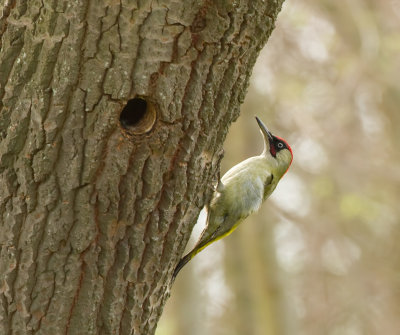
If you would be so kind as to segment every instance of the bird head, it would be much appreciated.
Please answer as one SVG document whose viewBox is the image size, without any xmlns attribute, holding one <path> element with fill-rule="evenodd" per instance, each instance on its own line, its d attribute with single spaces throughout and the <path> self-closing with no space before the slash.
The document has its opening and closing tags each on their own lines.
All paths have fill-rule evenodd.
<svg viewBox="0 0 400 335">
<path fill-rule="evenodd" d="M 257 116 L 256 118 L 257 122 L 260 128 L 262 134 L 264 138 L 264 150 L 262 154 L 269 160 L 280 177 L 284 175 L 289 168 L 291 164 L 293 159 L 293 155 L 292 150 L 288 143 L 283 139 L 279 137 L 272 134 L 261 120 Z"/>
</svg>

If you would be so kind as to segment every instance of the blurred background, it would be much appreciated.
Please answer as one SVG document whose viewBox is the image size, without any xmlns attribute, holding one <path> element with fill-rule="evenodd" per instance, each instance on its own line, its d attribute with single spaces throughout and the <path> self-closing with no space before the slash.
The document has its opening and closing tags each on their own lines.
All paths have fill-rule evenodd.
<svg viewBox="0 0 400 335">
<path fill-rule="evenodd" d="M 263 144 L 253 115 L 258 115 L 274 133 L 286 139 L 291 144 L 294 154 L 293 166 L 281 181 L 273 195 L 262 207 L 259 213 L 247 219 L 233 234 L 209 247 L 194 258 L 180 273 L 174 285 L 156 334 L 161 335 L 331 335 L 400 335 L 400 25 L 400 0 L 318 0 L 286 1 L 278 18 L 277 26 L 254 68 L 250 87 L 239 119 L 232 127 L 224 145 L 225 157 L 222 163 L 221 174 L 244 159 L 261 152 Z M 202 228 L 196 227 L 195 240 Z"/>
</svg>

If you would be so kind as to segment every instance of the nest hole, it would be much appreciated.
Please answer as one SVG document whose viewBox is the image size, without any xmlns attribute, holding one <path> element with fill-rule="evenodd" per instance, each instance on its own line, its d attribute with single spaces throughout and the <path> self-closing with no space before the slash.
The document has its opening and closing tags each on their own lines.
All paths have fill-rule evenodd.
<svg viewBox="0 0 400 335">
<path fill-rule="evenodd" d="M 120 114 L 120 121 L 121 127 L 129 132 L 129 133 L 138 135 L 143 134 L 149 132 L 153 128 L 156 118 L 156 110 L 154 104 L 142 97 L 135 97 L 127 102 Z"/>
</svg>

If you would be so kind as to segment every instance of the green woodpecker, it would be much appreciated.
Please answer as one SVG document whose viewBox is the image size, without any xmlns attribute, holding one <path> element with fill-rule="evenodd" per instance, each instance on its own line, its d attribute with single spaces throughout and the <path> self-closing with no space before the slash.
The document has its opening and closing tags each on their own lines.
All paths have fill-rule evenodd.
<svg viewBox="0 0 400 335">
<path fill-rule="evenodd" d="M 259 126 L 264 139 L 264 149 L 261 155 L 249 158 L 230 169 L 222 178 L 215 191 L 208 207 L 207 226 L 203 231 L 199 240 L 191 252 L 182 258 L 176 267 L 173 274 L 173 281 L 181 268 L 187 263 L 199 252 L 212 243 L 233 232 L 243 220 L 251 214 L 257 211 L 264 200 L 269 197 L 276 187 L 279 181 L 286 172 L 290 166 L 293 158 L 292 150 L 287 142 L 281 138 L 272 134 L 258 117 L 256 117 Z"/>
</svg>

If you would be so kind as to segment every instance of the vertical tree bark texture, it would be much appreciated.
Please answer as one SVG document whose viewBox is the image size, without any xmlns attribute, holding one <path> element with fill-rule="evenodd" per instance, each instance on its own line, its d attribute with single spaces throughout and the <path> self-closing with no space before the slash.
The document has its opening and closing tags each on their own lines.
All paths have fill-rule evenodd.
<svg viewBox="0 0 400 335">
<path fill-rule="evenodd" d="M 0 0 L 0 284 L 0 334 L 153 334 L 169 290 L 172 271 L 183 251 L 199 212 L 212 193 L 210 186 L 219 168 L 222 144 L 230 123 L 237 118 L 255 59 L 272 30 L 283 0 L 185 0 L 133 1 L 98 0 Z M 127 109 L 126 121 L 121 127 L 120 114 L 127 102 L 137 96 L 148 103 L 144 113 L 135 105 Z"/>
</svg>

